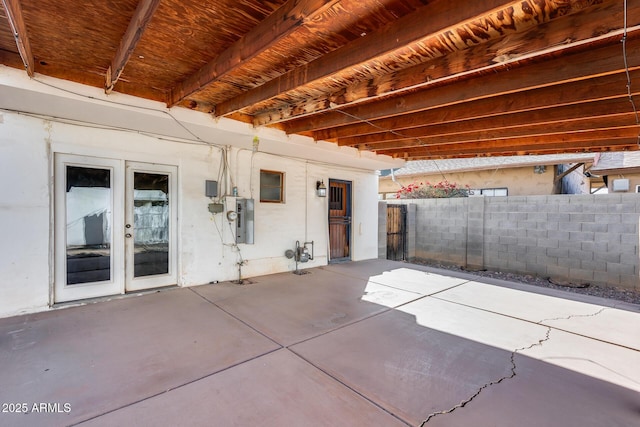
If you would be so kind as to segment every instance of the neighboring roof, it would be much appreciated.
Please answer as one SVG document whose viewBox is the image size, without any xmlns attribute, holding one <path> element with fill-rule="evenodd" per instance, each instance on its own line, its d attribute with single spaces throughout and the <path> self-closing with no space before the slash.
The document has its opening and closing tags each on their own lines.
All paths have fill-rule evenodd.
<svg viewBox="0 0 640 427">
<path fill-rule="evenodd" d="M 618 152 L 602 153 L 596 157 L 596 161 L 590 171 L 602 175 L 609 173 L 634 172 L 640 172 L 640 152 L 634 151 L 636 152 Z"/>
<path fill-rule="evenodd" d="M 460 172 L 476 170 L 483 170 L 501 168 L 508 168 L 541 165 L 550 165 L 587 162 L 593 161 L 595 155 L 592 152 L 587 154 L 557 155 L 523 156 L 501 157 L 488 157 L 453 159 L 408 161 L 403 168 L 394 169 L 394 175 L 399 176 L 422 175 L 443 172 Z M 386 176 L 390 175 L 390 170 L 380 171 L 380 176 Z"/>
</svg>

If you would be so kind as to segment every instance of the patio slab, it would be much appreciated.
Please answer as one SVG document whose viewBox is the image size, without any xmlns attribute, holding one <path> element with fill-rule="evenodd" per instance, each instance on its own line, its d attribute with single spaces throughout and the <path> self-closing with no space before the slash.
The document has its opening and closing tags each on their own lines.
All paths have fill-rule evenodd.
<svg viewBox="0 0 640 427">
<path fill-rule="evenodd" d="M 516 356 L 517 374 L 512 378 L 497 385 L 486 388 L 468 404 L 449 413 L 433 416 L 425 426 L 431 427 L 472 426 L 480 425 L 485 426 L 550 427 L 562 426 L 567 427 L 630 427 L 638 424 L 638 394 L 624 388 L 532 359 L 524 356 Z"/>
<path fill-rule="evenodd" d="M 175 390 L 113 412 L 79 425 L 82 426 L 129 426 L 134 419 L 136 425 L 155 426 L 337 426 L 407 427 L 402 422 L 294 355 L 290 351 L 283 349 Z"/>
<path fill-rule="evenodd" d="M 312 270 L 310 274 L 298 276 L 291 273 L 268 276 L 256 279 L 256 283 L 248 285 L 236 285 L 227 283 L 193 288 L 198 294 L 211 301 L 227 312 L 237 317 L 282 345 L 290 345 L 319 335 L 421 297 L 422 294 L 382 285 L 354 275 L 345 275 L 326 268 Z M 234 286 L 245 288 L 237 290 L 235 294 L 229 288 Z"/>
<path fill-rule="evenodd" d="M 85 425 L 312 425 L 419 425 L 433 413 L 427 425 L 570 426 L 631 425 L 637 419 L 640 394 L 640 352 L 634 346 L 640 313 L 524 292 L 521 286 L 499 288 L 450 277 L 445 273 L 389 261 L 371 261 L 324 266 L 302 276 L 285 273 L 253 278 L 248 286 L 225 283 L 171 290 L 13 318 L 0 319 L 0 403 L 49 403 L 48 413 L 0 414 L 0 426 Z"/>
<path fill-rule="evenodd" d="M 375 283 L 393 288 L 416 293 L 423 295 L 433 295 L 458 286 L 467 282 L 467 280 L 430 272 L 422 271 L 409 268 L 393 268 L 368 278 L 369 283 Z"/>
<path fill-rule="evenodd" d="M 520 319 L 509 314 L 489 311 L 480 304 L 476 307 L 455 303 L 437 298 L 424 298 L 399 309 L 414 316 L 419 325 L 512 352 L 535 357 L 548 363 L 558 365 L 585 375 L 606 380 L 615 384 L 640 392 L 640 352 L 622 345 L 613 345 L 609 342 L 580 334 L 566 332 L 546 324 Z M 556 310 L 571 308 L 574 302 L 565 300 L 547 301 L 547 304 L 558 306 Z M 513 290 L 514 295 L 504 298 L 513 302 L 528 295 L 520 295 L 521 291 Z M 576 303 L 581 305 L 576 309 L 577 314 L 586 308 L 580 303 Z M 477 288 L 465 288 L 467 292 L 476 292 Z M 597 307 L 591 313 L 603 313 Z M 602 333 L 602 327 L 596 331 L 599 337 Z M 526 301 L 519 301 L 521 308 L 525 305 Z M 566 311 L 567 317 L 571 316 L 571 311 Z M 638 314 L 628 313 L 639 318 Z"/>
<path fill-rule="evenodd" d="M 437 298 L 533 322 L 551 326 L 555 328 L 609 342 L 640 351 L 640 315 L 636 312 L 547 296 L 475 282 L 468 282 L 458 287 L 447 290 L 439 294 Z M 619 327 L 612 328 L 612 324 Z"/>
<path fill-rule="evenodd" d="M 477 389 L 493 379 L 510 374 L 510 352 L 491 347 L 418 325 L 413 316 L 397 311 L 390 311 L 315 339 L 290 347 L 294 352 L 329 374 L 414 426 L 419 425 L 428 413 L 461 400 L 463 396 L 472 395 Z"/>
<path fill-rule="evenodd" d="M 512 407 L 522 408 L 529 418 L 526 425 L 600 426 L 605 425 L 625 425 L 637 415 L 637 409 L 627 404 L 640 396 L 640 353 L 631 349 L 556 330 L 549 327 L 480 309 L 427 297 L 320 337 L 291 347 L 295 353 L 412 425 L 420 425 L 430 414 L 446 412 L 466 401 L 476 404 L 480 414 L 491 413 L 493 402 L 477 403 L 475 397 L 485 394 L 487 390 L 506 388 L 512 391 L 500 394 Z M 463 418 L 466 422 L 457 424 L 442 413 L 443 424 L 433 418 L 434 425 L 519 425 L 520 411 L 511 409 L 508 416 L 492 415 L 485 424 L 484 418 Z M 565 400 L 568 413 L 557 419 L 548 416 L 559 411 Z M 553 402 L 554 411 L 530 410 L 529 406 L 540 408 Z M 609 414 L 610 423 L 602 424 L 602 411 Z M 587 403 L 601 394 L 603 398 L 591 405 Z M 552 365 L 559 361 L 565 364 L 566 370 Z M 543 359 L 534 360 L 524 354 Z"/>
<path fill-rule="evenodd" d="M 0 403 L 28 403 L 29 414 L 0 414 L 0 425 L 68 425 L 153 396 L 279 348 L 274 342 L 252 330 L 187 289 L 176 289 L 138 297 L 115 300 L 49 312 L 0 320 L 0 379 Z M 32 410 L 36 403 L 67 403 L 71 407 L 69 413 L 39 413 Z"/>
</svg>

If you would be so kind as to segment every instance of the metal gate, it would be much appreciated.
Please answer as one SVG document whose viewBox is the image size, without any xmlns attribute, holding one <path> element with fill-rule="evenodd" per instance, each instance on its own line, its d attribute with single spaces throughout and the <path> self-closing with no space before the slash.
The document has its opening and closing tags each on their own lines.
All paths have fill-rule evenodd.
<svg viewBox="0 0 640 427">
<path fill-rule="evenodd" d="M 406 233 L 407 205 L 387 205 L 387 259 L 397 261 L 406 260 L 407 244 Z"/>
</svg>

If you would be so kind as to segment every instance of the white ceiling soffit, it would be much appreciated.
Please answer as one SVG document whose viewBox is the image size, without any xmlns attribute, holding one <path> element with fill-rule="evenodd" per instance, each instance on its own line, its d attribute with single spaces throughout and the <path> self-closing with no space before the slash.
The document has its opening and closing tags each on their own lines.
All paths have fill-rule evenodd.
<svg viewBox="0 0 640 427">
<path fill-rule="evenodd" d="M 375 170 L 402 166 L 405 161 L 347 147 L 340 147 L 335 144 L 296 135 L 288 135 L 281 131 L 271 128 L 254 128 L 248 124 L 225 118 L 214 119 L 211 115 L 178 107 L 169 109 L 162 103 L 117 93 L 107 95 L 100 89 L 40 75 L 31 80 L 24 72 L 0 65 L 0 109 L 75 121 L 87 124 L 131 130 L 166 137 L 241 148 L 251 148 L 254 135 L 260 138 L 259 151 L 282 156 L 287 156 L 358 169 Z"/>
</svg>

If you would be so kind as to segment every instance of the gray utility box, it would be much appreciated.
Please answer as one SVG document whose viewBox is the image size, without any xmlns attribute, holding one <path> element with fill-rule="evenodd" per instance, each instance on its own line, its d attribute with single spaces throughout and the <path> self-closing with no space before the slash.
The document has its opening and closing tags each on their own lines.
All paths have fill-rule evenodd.
<svg viewBox="0 0 640 427">
<path fill-rule="evenodd" d="M 236 243 L 254 244 L 254 199 L 236 199 L 236 211 L 237 215 L 236 224 Z"/>
<path fill-rule="evenodd" d="M 206 180 L 205 183 L 205 193 L 206 197 L 218 197 L 218 185 L 217 181 Z"/>
</svg>

